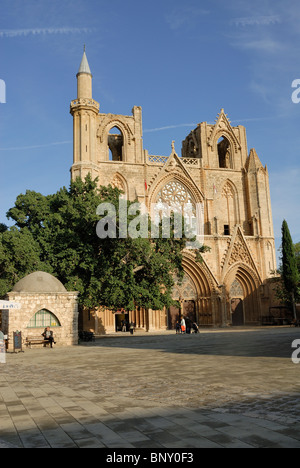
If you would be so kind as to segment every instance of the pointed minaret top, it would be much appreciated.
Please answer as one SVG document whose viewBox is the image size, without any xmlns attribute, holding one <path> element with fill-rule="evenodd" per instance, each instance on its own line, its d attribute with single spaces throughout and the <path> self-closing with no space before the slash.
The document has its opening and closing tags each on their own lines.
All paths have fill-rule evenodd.
<svg viewBox="0 0 300 468">
<path fill-rule="evenodd" d="M 87 74 L 92 75 L 91 72 L 88 62 L 85 50 L 85 44 L 84 47 L 84 51 L 82 59 L 79 70 L 77 75 L 81 73 L 83 73 Z"/>
</svg>

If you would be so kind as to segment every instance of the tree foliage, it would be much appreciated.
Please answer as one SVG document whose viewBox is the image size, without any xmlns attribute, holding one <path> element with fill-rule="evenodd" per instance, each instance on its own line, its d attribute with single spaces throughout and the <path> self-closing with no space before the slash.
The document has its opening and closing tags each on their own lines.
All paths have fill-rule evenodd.
<svg viewBox="0 0 300 468">
<path fill-rule="evenodd" d="M 50 265 L 41 261 L 41 252 L 38 243 L 34 239 L 27 227 L 20 230 L 15 227 L 13 227 L 0 233 L 0 297 L 3 297 L 7 292 L 11 290 L 15 283 L 22 278 L 33 271 L 42 270 L 51 273 L 52 270 Z"/>
<path fill-rule="evenodd" d="M 293 244 L 292 238 L 286 220 L 284 220 L 282 224 L 282 234 L 281 257 L 281 265 L 278 271 L 281 277 L 276 279 L 276 288 L 275 288 L 277 297 L 284 303 L 292 309 L 296 319 L 296 311 L 295 304 L 300 298 L 300 267 L 299 244 Z"/>
<path fill-rule="evenodd" d="M 162 236 L 161 225 L 158 238 L 151 239 L 151 220 L 147 223 L 148 236 L 135 238 L 119 235 L 124 221 L 119 215 L 120 190 L 111 186 L 97 188 L 97 180 L 93 181 L 89 175 L 84 181 L 78 179 L 72 182 L 69 189 L 63 188 L 53 195 L 46 196 L 30 191 L 18 196 L 14 207 L 9 210 L 7 217 L 15 221 L 15 227 L 8 231 L 0 234 L 0 280 L 2 296 L 11 287 L 15 280 L 39 268 L 52 273 L 70 290 L 80 291 L 79 302 L 86 307 L 93 308 L 101 305 L 113 310 L 123 309 L 131 310 L 137 306 L 155 309 L 160 309 L 173 303 L 172 298 L 173 278 L 175 274 L 181 278 L 183 277 L 182 257 L 188 238 L 175 239 L 174 217 L 171 221 L 170 238 L 166 239 Z M 115 221 L 116 237 L 99 238 L 96 229 L 101 217 L 97 213 L 97 207 L 105 202 L 115 207 L 116 216 Z M 127 226 L 135 217 L 129 214 L 132 203 L 128 201 L 122 202 L 127 204 L 126 217 Z M 9 236 L 15 244 L 10 254 L 7 244 Z M 201 261 L 201 253 L 207 249 L 202 247 L 196 250 L 197 259 Z"/>
</svg>

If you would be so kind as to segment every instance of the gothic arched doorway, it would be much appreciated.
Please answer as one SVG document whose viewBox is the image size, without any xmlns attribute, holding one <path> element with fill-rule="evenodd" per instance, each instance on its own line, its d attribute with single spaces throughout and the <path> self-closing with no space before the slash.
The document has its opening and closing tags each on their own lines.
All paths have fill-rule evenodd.
<svg viewBox="0 0 300 468">
<path fill-rule="evenodd" d="M 193 322 L 197 321 L 196 312 L 196 303 L 197 295 L 196 288 L 194 283 L 187 273 L 185 274 L 183 280 L 181 281 L 177 278 L 175 278 L 175 283 L 172 296 L 174 301 L 175 300 L 179 302 L 181 307 L 171 306 L 168 311 L 168 329 L 175 329 L 176 323 L 181 315 Z"/>
<path fill-rule="evenodd" d="M 229 294 L 229 305 L 230 315 L 226 317 L 233 326 L 241 325 L 255 325 L 260 323 L 261 315 L 261 307 L 259 295 L 259 283 L 255 273 L 250 267 L 240 263 L 238 263 L 231 268 L 226 277 L 225 282 L 227 286 Z"/>
<path fill-rule="evenodd" d="M 245 321 L 244 312 L 244 291 L 242 286 L 240 282 L 236 279 L 231 285 L 230 294 L 231 299 L 230 304 L 232 323 L 233 326 L 240 326 L 244 325 Z"/>
<path fill-rule="evenodd" d="M 233 298 L 235 299 L 231 299 L 231 305 L 232 325 L 234 326 L 240 326 L 244 325 L 244 313 L 243 300 L 240 298 Z"/>
</svg>

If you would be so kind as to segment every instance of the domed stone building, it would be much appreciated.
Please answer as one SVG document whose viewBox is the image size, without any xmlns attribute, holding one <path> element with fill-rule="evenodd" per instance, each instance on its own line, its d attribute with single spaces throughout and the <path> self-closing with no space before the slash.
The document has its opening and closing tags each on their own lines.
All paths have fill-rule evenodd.
<svg viewBox="0 0 300 468">
<path fill-rule="evenodd" d="M 13 332 L 21 330 L 24 341 L 27 336 L 35 336 L 40 337 L 46 327 L 49 326 L 54 333 L 55 339 L 58 346 L 63 346 L 74 345 L 78 343 L 78 317 L 77 292 L 68 292 L 62 283 L 56 278 L 48 273 L 38 271 L 30 274 L 19 281 L 7 295 L 7 299 L 21 304 L 20 310 L 6 310 L 2 311 L 2 328 L 4 333 L 8 336 L 9 342 L 8 347 L 12 350 L 13 342 Z"/>
</svg>

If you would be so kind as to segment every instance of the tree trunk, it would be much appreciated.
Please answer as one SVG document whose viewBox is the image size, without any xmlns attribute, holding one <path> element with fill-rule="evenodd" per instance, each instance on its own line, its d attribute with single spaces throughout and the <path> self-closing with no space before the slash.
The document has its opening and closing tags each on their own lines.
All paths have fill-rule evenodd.
<svg viewBox="0 0 300 468">
<path fill-rule="evenodd" d="M 291 295 L 292 297 L 292 301 L 293 311 L 294 319 L 297 320 L 297 315 L 296 306 L 295 295 L 293 291 Z"/>
</svg>

